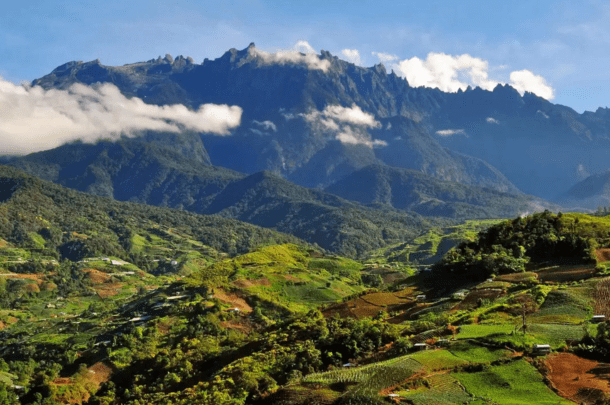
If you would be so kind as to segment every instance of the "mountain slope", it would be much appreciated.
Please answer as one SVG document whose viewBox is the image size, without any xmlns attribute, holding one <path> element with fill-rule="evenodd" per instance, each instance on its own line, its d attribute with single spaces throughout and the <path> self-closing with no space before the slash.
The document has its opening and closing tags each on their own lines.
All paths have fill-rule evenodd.
<svg viewBox="0 0 610 405">
<path fill-rule="evenodd" d="M 490 187 L 503 191 L 517 190 L 507 179 L 484 162 L 477 164 L 489 168 L 484 179 L 468 164 L 445 149 L 432 135 L 428 117 L 436 115 L 445 94 L 436 90 L 410 87 L 406 81 L 392 73 L 388 75 L 382 64 L 371 68 L 362 68 L 341 60 L 327 52 L 322 52 L 318 59 L 328 65 L 327 70 L 311 69 L 301 64 L 270 64 L 252 43 L 248 48 L 239 51 L 232 49 L 216 60 L 205 60 L 200 66 L 181 57 L 174 59 L 169 57 L 117 67 L 104 66 L 99 62 L 71 62 L 57 68 L 52 73 L 32 82 L 45 88 L 67 89 L 73 83 L 93 84 L 99 82 L 113 82 L 125 95 L 141 97 L 147 103 L 159 104 L 182 103 L 194 109 L 205 103 L 237 105 L 243 108 L 242 125 L 226 138 L 201 134 L 213 164 L 249 174 L 264 170 L 271 170 L 301 185 L 311 187 L 326 186 L 355 170 L 371 164 L 386 164 L 423 171 L 440 179 Z M 347 121 L 327 109 L 334 106 L 341 106 L 347 109 L 357 108 L 374 119 L 366 124 Z"/>
<path fill-rule="evenodd" d="M 376 165 L 356 171 L 325 189 L 326 191 L 363 204 L 383 204 L 397 209 L 412 211 L 428 216 L 439 216 L 457 218 L 492 218 L 512 216 L 522 213 L 551 207 L 549 204 L 539 199 L 521 194 L 504 193 L 491 189 L 464 185 L 459 183 L 442 181 L 414 170 L 408 170 Z"/>
<path fill-rule="evenodd" d="M 232 254 L 243 253 L 263 244 L 276 241 L 299 243 L 297 238 L 234 220 L 211 216 L 198 215 L 182 211 L 117 201 L 76 191 L 42 180 L 10 167 L 0 165 L 0 238 L 38 248 L 52 257 L 65 256 L 75 249 L 81 252 L 76 256 L 88 253 L 92 255 L 113 255 L 125 260 L 129 259 L 131 233 L 154 226 L 185 229 L 199 241 L 220 251 Z"/>
<path fill-rule="evenodd" d="M 566 206 L 578 207 L 591 209 L 595 209 L 599 207 L 605 207 L 610 205 L 610 170 L 599 174 L 592 175 L 583 180 L 572 187 L 566 192 L 557 197 L 557 200 L 562 202 Z"/>
</svg>

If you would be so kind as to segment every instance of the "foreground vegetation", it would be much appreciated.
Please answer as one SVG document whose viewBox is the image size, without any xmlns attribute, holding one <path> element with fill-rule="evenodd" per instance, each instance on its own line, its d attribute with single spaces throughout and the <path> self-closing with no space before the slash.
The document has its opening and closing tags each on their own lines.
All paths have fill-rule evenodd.
<svg viewBox="0 0 610 405">
<path fill-rule="evenodd" d="M 610 391 L 600 360 L 610 361 L 610 322 L 593 322 L 593 315 L 610 317 L 610 277 L 605 276 L 610 257 L 610 220 L 576 213 L 557 215 L 547 212 L 508 221 L 471 222 L 448 228 L 433 228 L 406 242 L 372 252 L 362 261 L 336 256 L 292 237 L 238 222 L 92 197 L 60 188 L 14 172 L 0 179 L 0 403 L 5 404 L 287 404 L 373 404 L 382 403 L 443 404 L 604 403 Z M 537 351 L 536 345 L 550 345 L 551 353 Z M 561 365 L 579 364 L 577 372 Z"/>
</svg>

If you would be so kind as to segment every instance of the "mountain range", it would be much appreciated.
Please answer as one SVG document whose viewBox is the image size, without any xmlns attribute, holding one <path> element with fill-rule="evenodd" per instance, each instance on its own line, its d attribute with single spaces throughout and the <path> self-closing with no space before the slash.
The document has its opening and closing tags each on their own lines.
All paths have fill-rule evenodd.
<svg viewBox="0 0 610 405">
<path fill-rule="evenodd" d="M 558 203 L 595 208 L 605 187 L 586 196 L 581 192 L 566 200 L 567 191 L 589 175 L 604 172 L 609 144 L 610 114 L 606 108 L 582 114 L 529 93 L 521 95 L 509 85 L 498 85 L 492 92 L 478 88 L 450 93 L 423 87 L 415 87 L 380 64 L 365 69 L 323 51 L 288 61 L 275 58 L 251 45 L 242 50 L 231 49 L 218 59 L 197 64 L 190 58 L 168 56 L 116 67 L 102 65 L 100 61 L 66 63 L 31 84 L 46 89 L 66 90 L 76 83 L 92 86 L 107 82 L 116 86 L 125 97 L 139 97 L 146 103 L 158 105 L 183 104 L 194 110 L 207 103 L 236 105 L 242 108 L 241 124 L 225 136 L 187 131 L 172 133 L 146 131 L 114 142 L 101 140 L 93 144 L 77 142 L 25 156 L 4 159 L 6 163 L 40 177 L 77 190 L 122 200 L 182 209 L 205 214 L 217 214 L 290 233 L 330 250 L 348 254 L 389 243 L 403 235 L 396 225 L 388 227 L 389 222 L 421 228 L 440 217 L 452 219 L 506 217 L 547 208 L 559 209 Z M 356 243 L 345 245 L 346 235 L 353 235 L 356 228 L 370 235 Z M 322 218 L 335 230 L 323 236 L 313 230 Z"/>
</svg>

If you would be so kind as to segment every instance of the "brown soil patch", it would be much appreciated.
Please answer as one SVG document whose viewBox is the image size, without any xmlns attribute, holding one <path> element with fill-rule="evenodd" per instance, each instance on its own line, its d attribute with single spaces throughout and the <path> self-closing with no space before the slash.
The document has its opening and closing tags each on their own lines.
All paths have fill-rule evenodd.
<svg viewBox="0 0 610 405">
<path fill-rule="evenodd" d="M 285 279 L 289 281 L 298 282 L 302 281 L 302 280 L 295 276 L 289 274 L 285 274 L 284 277 Z"/>
<path fill-rule="evenodd" d="M 594 295 L 595 299 L 595 315 L 605 315 L 606 319 L 610 318 L 610 279 L 604 279 L 597 283 L 596 288 Z"/>
<path fill-rule="evenodd" d="M 244 321 L 245 322 L 239 321 L 225 321 L 220 323 L 221 326 L 227 329 L 231 329 L 236 330 L 245 334 L 247 334 L 251 333 L 253 329 L 251 325 Z"/>
<path fill-rule="evenodd" d="M 544 282 L 556 282 L 560 283 L 579 280 L 594 277 L 598 270 L 595 267 L 579 265 L 567 265 L 563 266 L 559 266 L 537 271 L 540 280 Z"/>
<path fill-rule="evenodd" d="M 229 293 L 224 292 L 226 291 L 220 290 L 216 290 L 214 296 L 216 298 L 225 303 L 230 303 L 234 307 L 239 309 L 240 311 L 248 313 L 252 312 L 252 307 L 250 307 L 244 299 L 235 294 Z"/>
<path fill-rule="evenodd" d="M 90 376 L 89 380 L 95 384 L 97 389 L 103 383 L 108 381 L 113 372 L 112 367 L 102 362 L 97 362 L 88 368 Z"/>
<path fill-rule="evenodd" d="M 11 324 L 17 323 L 19 320 L 19 319 L 15 317 L 9 316 L 7 320 L 8 323 Z"/>
<path fill-rule="evenodd" d="M 43 280 L 45 276 L 46 275 L 41 273 L 31 274 L 25 274 L 10 273 L 6 274 L 1 274 L 0 277 L 16 279 L 27 279 L 36 281 L 39 285 L 43 283 Z"/>
<path fill-rule="evenodd" d="M 599 397 L 600 391 L 609 395 L 610 392 L 610 386 L 607 380 L 610 376 L 609 372 L 610 365 L 603 364 L 590 360 L 584 359 L 569 353 L 557 353 L 549 356 L 545 361 L 548 371 L 548 378 L 561 396 L 574 401 L 581 403 L 586 394 L 595 394 L 596 390 L 598 395 L 586 395 Z"/>
<path fill-rule="evenodd" d="M 101 284 L 94 287 L 95 290 L 100 297 L 103 298 L 111 297 L 117 295 L 122 288 L 123 284 L 119 283 L 104 283 L 106 284 Z"/>
<path fill-rule="evenodd" d="M 60 386 L 72 384 L 70 383 L 72 382 L 70 378 L 55 378 L 57 379 L 53 380 L 53 384 Z"/>
<path fill-rule="evenodd" d="M 7 326 L 4 322 L 0 321 L 0 330 L 4 329 Z"/>
<path fill-rule="evenodd" d="M 111 277 L 111 276 L 106 273 L 100 271 L 95 269 L 83 269 L 82 272 L 86 273 L 93 284 L 102 284 L 110 281 Z"/>
<path fill-rule="evenodd" d="M 600 263 L 610 261 L 610 248 L 599 248 L 601 249 L 596 249 L 595 254 L 598 263 Z"/>
<path fill-rule="evenodd" d="M 271 282 L 266 278 L 262 278 L 260 279 L 255 280 L 247 279 L 242 279 L 234 281 L 233 284 L 234 285 L 240 288 L 249 288 L 255 286 L 270 286 Z"/>
<path fill-rule="evenodd" d="M 326 317 L 331 317 L 335 315 L 342 317 L 351 317 L 355 318 L 374 317 L 378 315 L 380 311 L 392 312 L 403 311 L 408 311 L 418 304 L 412 295 L 413 291 L 412 289 L 406 292 L 405 291 L 394 293 L 376 293 L 366 294 L 358 298 L 353 299 L 344 303 L 332 305 L 324 310 L 323 313 Z"/>
<path fill-rule="evenodd" d="M 385 307 L 401 304 L 413 301 L 412 299 L 402 298 L 397 297 L 394 293 L 373 293 L 364 295 L 360 299 L 364 301 L 373 305 Z"/>
</svg>

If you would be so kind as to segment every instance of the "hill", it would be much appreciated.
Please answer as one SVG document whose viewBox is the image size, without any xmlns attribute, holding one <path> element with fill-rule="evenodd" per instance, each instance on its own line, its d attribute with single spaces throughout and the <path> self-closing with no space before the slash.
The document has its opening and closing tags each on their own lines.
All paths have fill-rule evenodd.
<svg viewBox="0 0 610 405">
<path fill-rule="evenodd" d="M 480 283 L 469 271 L 462 272 L 461 289 L 445 295 L 429 286 L 428 273 L 439 275 L 437 265 L 433 271 L 405 272 L 400 282 L 379 284 L 370 290 L 364 280 L 381 268 L 332 255 L 298 244 L 267 245 L 231 257 L 213 252 L 182 229 L 172 228 L 165 232 L 139 231 L 144 236 L 132 238 L 134 248 L 147 254 L 179 248 L 190 263 L 162 274 L 159 267 L 143 271 L 132 263 L 109 262 L 91 256 L 78 262 L 62 261 L 34 273 L 14 264 L 17 253 L 30 262 L 38 248 L 5 240 L 0 246 L 0 393 L 5 403 L 75 403 L 108 404 L 128 403 L 233 404 L 379 404 L 400 401 L 416 403 L 540 403 L 544 404 L 603 403 L 610 395 L 604 359 L 610 359 L 609 324 L 592 319 L 593 314 L 609 316 L 608 218 L 576 214 L 540 214 L 497 223 L 486 230 L 482 223 L 452 229 L 451 238 L 468 238 L 468 242 L 456 248 L 457 253 L 471 249 L 487 263 L 496 262 L 498 271 Z M 529 259 L 527 271 L 506 271 L 502 248 L 513 243 L 523 244 L 523 256 Z M 3 195 L 2 209 L 20 197 L 19 185 L 12 184 Z M 99 229 L 85 228 L 81 237 L 93 238 Z M 450 251 L 440 266 L 457 257 Z M 134 205 L 110 202 L 120 208 Z"/>
<path fill-rule="evenodd" d="M 356 171 L 326 188 L 325 191 L 367 205 L 377 204 L 386 205 L 401 210 L 416 212 L 425 216 L 438 216 L 454 218 L 494 218 L 511 216 L 537 210 L 550 205 L 537 198 L 520 194 L 502 192 L 491 189 L 438 180 L 421 172 L 385 166 L 373 165 Z"/>
<path fill-rule="evenodd" d="M 331 251 L 355 257 L 377 248 L 413 237 L 427 228 L 430 223 L 443 223 L 434 217 L 428 220 L 412 212 L 401 212 L 390 209 L 374 209 L 336 197 L 330 194 L 298 186 L 270 172 L 261 172 L 249 176 L 195 161 L 168 147 L 142 139 L 125 139 L 115 143 L 101 141 L 94 145 L 77 143 L 65 145 L 56 149 L 37 153 L 9 162 L 13 166 L 66 186 L 90 193 L 122 200 L 186 210 L 201 214 L 215 214 L 288 233 Z"/>
</svg>

